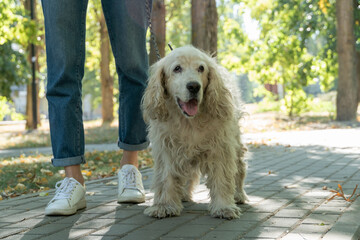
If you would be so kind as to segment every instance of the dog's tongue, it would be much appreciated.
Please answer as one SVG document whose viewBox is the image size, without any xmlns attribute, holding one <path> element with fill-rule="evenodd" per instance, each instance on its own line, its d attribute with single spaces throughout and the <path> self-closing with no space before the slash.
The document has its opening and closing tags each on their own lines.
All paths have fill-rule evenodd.
<svg viewBox="0 0 360 240">
<path fill-rule="evenodd" d="M 193 99 L 187 102 L 182 102 L 180 99 L 180 105 L 182 109 L 186 114 L 190 116 L 194 116 L 197 113 L 198 109 L 198 101 L 195 99 Z"/>
</svg>

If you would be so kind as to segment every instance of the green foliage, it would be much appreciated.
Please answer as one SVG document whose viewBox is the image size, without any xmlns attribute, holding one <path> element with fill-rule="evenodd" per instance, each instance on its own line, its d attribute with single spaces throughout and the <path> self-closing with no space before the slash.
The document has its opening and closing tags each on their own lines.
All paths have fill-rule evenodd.
<svg viewBox="0 0 360 240">
<path fill-rule="evenodd" d="M 6 97 L 4 97 L 0 96 L 0 121 L 2 121 L 5 117 L 7 115 L 11 113 L 11 110 L 9 105 L 8 104 Z"/>
<path fill-rule="evenodd" d="M 223 0 L 219 2 L 218 7 L 219 20 L 218 25 L 218 52 L 217 56 L 219 60 L 219 62 L 229 70 L 239 75 L 245 73 L 246 71 L 243 66 L 246 61 L 248 61 L 248 56 L 246 46 L 249 41 L 244 31 L 242 26 L 243 22 L 241 16 L 243 14 L 243 10 L 239 4 L 230 2 L 231 1 Z"/>
<path fill-rule="evenodd" d="M 10 98 L 11 91 L 10 87 L 13 85 L 18 85 L 26 83 L 26 79 L 30 78 L 29 71 L 29 66 L 24 53 L 20 45 L 15 43 L 7 42 L 0 46 L 0 95 Z"/>
<path fill-rule="evenodd" d="M 165 0 L 166 10 L 166 41 L 172 43 L 170 44 L 175 48 L 190 44 L 191 44 L 191 1 L 189 0 L 184 1 L 180 0 Z M 166 47 L 166 53 L 170 52 L 170 49 Z"/>
<path fill-rule="evenodd" d="M 3 119 L 7 116 L 10 116 L 11 120 L 23 120 L 24 118 L 25 117 L 21 114 L 16 112 L 15 108 L 13 107 L 11 102 L 5 97 L 4 96 L 0 96 L 0 121 L 5 120 Z"/>
<path fill-rule="evenodd" d="M 249 73 L 249 78 L 262 84 L 282 84 L 284 91 L 284 98 L 280 101 L 281 105 L 281 109 L 286 111 L 289 116 L 297 115 L 308 109 L 311 101 L 310 97 L 305 94 L 303 88 L 318 81 L 324 91 L 333 88 L 335 77 L 337 74 L 337 57 L 335 51 L 335 20 L 334 1 L 323 0 L 319 1 L 315 0 L 297 0 L 293 1 L 277 0 L 265 0 L 261 1 L 251 0 L 246 0 L 246 7 L 250 9 L 253 17 L 258 20 L 261 30 L 260 38 L 251 42 L 248 46 L 248 51 L 251 56 L 246 66 Z"/>
<path fill-rule="evenodd" d="M 10 87 L 13 85 L 17 85 L 24 84 L 30 76 L 29 73 L 29 65 L 26 60 L 26 55 L 25 50 L 30 42 L 37 42 L 36 38 L 37 34 L 37 24 L 29 18 L 21 2 L 14 0 L 4 0 L 0 2 L 0 94 L 9 98 L 10 96 Z"/>
</svg>

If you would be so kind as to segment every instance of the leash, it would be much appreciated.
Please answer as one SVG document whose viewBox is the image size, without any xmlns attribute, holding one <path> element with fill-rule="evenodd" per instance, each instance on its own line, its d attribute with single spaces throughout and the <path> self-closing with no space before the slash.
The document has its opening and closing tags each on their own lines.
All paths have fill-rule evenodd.
<svg viewBox="0 0 360 240">
<path fill-rule="evenodd" d="M 151 0 L 146 0 L 145 2 L 147 14 L 149 26 L 150 32 L 150 38 L 155 49 L 156 57 L 157 55 L 157 60 L 160 60 L 161 58 L 157 43 L 156 42 L 155 35 L 152 27 L 151 16 L 151 11 L 150 4 Z"/>
<path fill-rule="evenodd" d="M 156 55 L 158 62 L 161 58 L 161 57 L 158 46 L 156 40 L 154 32 L 152 27 L 151 16 L 151 12 L 150 1 L 152 0 L 146 0 L 145 3 L 148 20 L 150 32 L 150 39 L 154 47 Z M 169 42 L 168 45 L 171 51 L 173 51 L 173 49 Z"/>
</svg>

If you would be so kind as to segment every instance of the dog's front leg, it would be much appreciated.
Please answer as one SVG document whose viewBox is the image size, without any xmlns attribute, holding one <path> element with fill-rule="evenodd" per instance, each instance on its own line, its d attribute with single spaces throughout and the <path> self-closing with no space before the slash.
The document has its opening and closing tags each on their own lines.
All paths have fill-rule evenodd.
<svg viewBox="0 0 360 240">
<path fill-rule="evenodd" d="M 168 159 L 164 159 L 164 153 L 161 154 L 162 159 L 156 159 L 159 160 L 155 162 L 154 171 L 154 180 L 153 184 L 154 198 L 154 205 L 144 210 L 144 213 L 152 217 L 161 218 L 180 215 L 181 211 L 183 207 L 181 201 L 181 187 L 179 183 L 179 179 L 174 176 L 169 169 L 170 166 L 165 165 L 169 164 Z"/>
<path fill-rule="evenodd" d="M 209 170 L 207 174 L 207 186 L 210 190 L 211 201 L 209 206 L 210 214 L 214 217 L 230 219 L 238 218 L 241 214 L 241 210 L 236 206 L 234 198 L 235 190 L 235 181 L 236 169 L 235 165 L 231 162 L 227 163 L 221 162 L 218 160 L 213 162 L 213 166 Z"/>
</svg>

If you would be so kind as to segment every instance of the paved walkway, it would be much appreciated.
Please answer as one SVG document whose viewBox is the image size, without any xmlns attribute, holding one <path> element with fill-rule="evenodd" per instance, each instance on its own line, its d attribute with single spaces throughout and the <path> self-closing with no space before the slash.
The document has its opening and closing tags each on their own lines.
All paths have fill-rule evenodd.
<svg viewBox="0 0 360 240">
<path fill-rule="evenodd" d="M 194 194 L 193 202 L 186 204 L 181 216 L 159 220 L 145 216 L 142 211 L 152 203 L 153 196 L 149 191 L 152 175 L 152 169 L 142 170 L 144 183 L 147 192 L 146 203 L 137 205 L 127 204 L 117 204 L 116 199 L 117 187 L 115 178 L 87 182 L 87 208 L 72 216 L 64 217 L 44 217 L 44 207 L 54 194 L 51 190 L 49 196 L 42 197 L 37 194 L 25 195 L 14 199 L 0 201 L 0 238 L 9 239 L 123 239 L 231 239 L 324 239 L 342 240 L 347 239 L 360 239 L 360 198 L 351 203 L 337 197 L 328 203 L 327 199 L 333 195 L 328 189 L 336 189 L 338 184 L 342 184 L 345 194 L 351 194 L 356 184 L 360 184 L 360 129 L 350 129 L 348 130 L 326 130 L 320 131 L 255 134 L 245 136 L 246 141 L 254 143 L 247 158 L 249 163 L 248 174 L 245 187 L 250 199 L 247 204 L 241 206 L 243 213 L 240 219 L 234 220 L 215 219 L 209 216 L 207 208 L 209 202 L 207 189 L 203 184 L 199 185 Z"/>
</svg>

